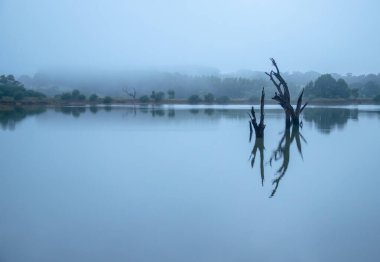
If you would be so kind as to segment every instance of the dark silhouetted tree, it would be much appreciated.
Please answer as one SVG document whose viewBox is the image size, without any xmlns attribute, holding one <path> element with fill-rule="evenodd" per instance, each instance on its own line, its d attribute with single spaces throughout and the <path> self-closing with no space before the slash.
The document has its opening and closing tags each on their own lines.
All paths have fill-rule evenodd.
<svg viewBox="0 0 380 262">
<path fill-rule="evenodd" d="M 200 95 L 192 95 L 188 98 L 188 102 L 191 104 L 197 104 L 201 102 L 202 101 L 200 97 L 198 96 Z"/>
<path fill-rule="evenodd" d="M 293 108 L 291 103 L 290 94 L 288 86 L 286 82 L 281 75 L 278 67 L 274 59 L 271 57 L 272 64 L 275 68 L 275 71 L 266 72 L 272 82 L 276 86 L 277 91 L 272 99 L 278 102 L 284 110 L 286 118 L 286 129 L 289 129 L 292 123 L 295 126 L 299 126 L 300 122 L 299 119 L 300 115 L 308 103 L 306 102 L 302 107 L 302 101 L 304 90 L 302 90 L 298 97 L 296 108 Z"/>
<path fill-rule="evenodd" d="M 210 104 L 214 102 L 215 100 L 215 98 L 213 94 L 211 93 L 209 93 L 204 96 L 204 100 L 206 103 L 210 103 Z"/>
<path fill-rule="evenodd" d="M 264 120 L 264 104 L 265 94 L 264 89 L 263 87 L 262 91 L 260 109 L 260 120 L 258 124 L 254 108 L 252 105 L 252 107 L 249 115 L 250 119 L 249 125 L 250 129 L 250 139 L 251 141 L 253 131 L 254 129 L 256 138 L 263 138 L 264 136 L 264 131 L 265 127 Z"/>
<path fill-rule="evenodd" d="M 315 82 L 311 82 L 305 86 L 305 96 L 312 98 L 349 98 L 351 94 L 351 91 L 348 86 L 346 82 L 342 79 L 335 80 L 330 74 L 324 74 L 319 77 Z"/>
<path fill-rule="evenodd" d="M 175 97 L 175 91 L 173 90 L 168 90 L 167 92 L 169 100 L 170 99 L 174 99 Z"/>
<path fill-rule="evenodd" d="M 142 104 L 143 103 L 148 103 L 150 100 L 148 96 L 146 95 L 142 96 L 139 98 L 139 100 Z"/>
</svg>

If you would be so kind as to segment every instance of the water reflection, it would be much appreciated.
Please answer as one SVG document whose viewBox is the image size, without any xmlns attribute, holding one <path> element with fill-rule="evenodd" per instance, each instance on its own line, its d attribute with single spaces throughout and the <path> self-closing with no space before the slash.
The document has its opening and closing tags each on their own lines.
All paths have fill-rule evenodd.
<svg viewBox="0 0 380 262">
<path fill-rule="evenodd" d="M 47 108 L 41 107 L 30 107 L 26 109 L 27 108 L 17 107 L 11 107 L 9 108 L 2 108 L 0 111 L 0 123 L 2 130 L 15 130 L 16 126 L 17 123 L 20 122 L 26 118 L 26 117 L 41 114 L 45 112 Z"/>
<path fill-rule="evenodd" d="M 303 159 L 302 149 L 302 145 L 301 138 L 304 143 L 307 143 L 306 139 L 302 135 L 297 127 L 293 127 L 291 131 L 285 131 L 279 142 L 277 148 L 273 152 L 269 162 L 271 168 L 275 161 L 280 163 L 280 167 L 276 170 L 275 179 L 271 182 L 274 186 L 270 197 L 273 197 L 276 193 L 279 186 L 280 182 L 285 175 L 289 165 L 290 159 L 290 148 L 292 143 L 296 140 L 296 144 L 299 154 Z"/>
<path fill-rule="evenodd" d="M 56 112 L 62 113 L 67 115 L 71 115 L 76 118 L 77 118 L 82 114 L 86 112 L 86 107 L 56 107 L 55 109 L 55 113 Z M 98 112 L 96 111 L 92 112 L 94 113 Z"/>
<path fill-rule="evenodd" d="M 157 117 L 155 116 L 161 117 L 165 116 L 165 110 L 161 108 L 153 108 L 151 111 L 152 118 L 153 117 Z"/>
<path fill-rule="evenodd" d="M 264 148 L 265 150 L 264 143 L 264 139 L 262 138 L 256 138 L 255 141 L 255 143 L 251 152 L 250 158 L 251 160 L 251 166 L 253 169 L 256 158 L 257 152 L 258 151 L 259 151 L 260 159 L 260 171 L 262 187 L 264 184 Z"/>
<path fill-rule="evenodd" d="M 306 139 L 302 135 L 299 130 L 299 127 L 293 126 L 292 130 L 285 129 L 283 134 L 280 139 L 276 148 L 273 152 L 268 163 L 269 163 L 270 167 L 274 166 L 276 161 L 280 163 L 280 167 L 276 170 L 275 177 L 272 182 L 272 184 L 274 187 L 271 193 L 270 197 L 273 197 L 276 193 L 279 186 L 281 180 L 285 175 L 288 169 L 289 164 L 290 160 L 290 154 L 291 144 L 296 141 L 297 150 L 303 160 L 302 146 L 302 142 L 307 143 Z M 265 176 L 264 172 L 264 153 L 265 147 L 263 138 L 256 138 L 253 148 L 251 152 L 250 159 L 251 168 L 254 168 L 255 160 L 256 162 L 257 152 L 259 152 L 260 162 L 260 169 L 261 183 L 264 187 L 264 180 Z M 249 141 L 251 143 L 251 135 Z"/>
<path fill-rule="evenodd" d="M 199 113 L 201 111 L 198 109 L 191 109 L 189 110 L 191 114 L 195 114 L 194 115 Z"/>
<path fill-rule="evenodd" d="M 308 122 L 313 123 L 318 130 L 323 133 L 328 134 L 335 128 L 339 129 L 343 129 L 347 123 L 349 119 L 358 120 L 359 109 L 335 108 L 307 108 L 304 112 L 304 121 Z"/>
<path fill-rule="evenodd" d="M 57 107 L 53 110 L 58 113 L 62 113 L 69 116 L 73 116 L 74 118 L 78 118 L 82 115 L 88 111 L 93 114 L 97 114 L 104 111 L 109 112 L 120 112 L 123 118 L 131 116 L 137 116 L 140 114 L 144 115 L 148 114 L 154 118 L 160 118 L 166 116 L 171 119 L 175 118 L 186 119 L 190 119 L 195 117 L 200 118 L 204 118 L 205 116 L 209 119 L 219 119 L 224 118 L 245 119 L 245 110 L 234 110 L 222 109 L 206 108 L 202 109 L 198 108 L 178 109 L 174 107 L 154 106 L 130 106 L 126 107 L 112 106 L 92 106 L 86 107 L 72 107 L 74 106 L 66 107 Z"/>
<path fill-rule="evenodd" d="M 175 110 L 173 108 L 169 108 L 168 111 L 168 117 L 170 118 L 174 118 L 175 116 Z"/>
<path fill-rule="evenodd" d="M 88 112 L 93 116 L 101 112 L 119 112 L 122 118 L 148 114 L 152 117 L 158 119 L 165 116 L 171 119 L 179 119 L 206 118 L 212 120 L 219 120 L 223 118 L 230 119 L 246 119 L 246 109 L 230 109 L 206 107 L 207 108 L 177 108 L 174 106 L 164 107 L 166 106 L 130 106 L 126 107 L 112 106 L 95 106 L 91 106 L 75 107 L 74 106 L 66 107 L 56 107 L 53 109 L 55 112 L 76 118 L 79 118 Z M 354 120 L 358 120 L 359 114 L 366 115 L 379 115 L 377 111 L 365 111 L 357 109 L 337 108 L 307 108 L 304 113 L 303 122 L 312 126 L 322 133 L 327 134 L 331 133 L 335 129 L 340 129 L 344 128 L 350 119 Z M 44 107 L 35 108 L 31 107 L 25 108 L 14 108 L 0 109 L 0 118 L 2 129 L 8 129 L 13 130 L 15 127 L 15 123 L 21 121 L 30 115 L 47 111 Z M 269 119 L 281 119 L 280 109 L 267 109 L 266 111 Z"/>
<path fill-rule="evenodd" d="M 377 133 L 380 128 L 379 114 L 359 110 L 360 122 L 347 124 L 343 134 L 323 135 L 316 129 L 316 125 L 304 122 L 302 133 L 309 142 L 307 146 L 298 130 L 279 134 L 284 128 L 283 111 L 272 109 L 266 111 L 266 140 L 254 140 L 248 145 L 247 109 L 214 110 L 212 114 L 206 113 L 203 107 L 197 115 L 192 114 L 188 107 L 163 107 L 165 117 L 151 116 L 152 107 L 136 108 L 137 116 L 133 116 L 133 108 L 113 106 L 110 113 L 102 106 L 80 110 L 78 119 L 73 113 L 57 112 L 52 108 L 17 125 L 17 132 L 4 132 L 0 130 L 2 169 L 0 180 L 0 207 L 2 211 L 0 225 L 2 238 L 0 261 L 47 261 L 71 252 L 64 261 L 106 261 L 113 254 L 120 254 L 120 261 L 162 260 L 167 261 L 197 260 L 214 261 L 376 261 L 380 236 L 380 195 L 377 189 L 380 180 L 376 158 L 379 142 Z M 270 245 L 277 247 L 275 252 L 267 252 Z M 83 250 L 93 250 L 89 256 L 83 255 Z M 359 129 L 364 139 L 356 139 Z M 169 108 L 175 115 L 169 119 Z M 255 174 L 250 166 L 255 164 Z M 301 155 L 306 159 L 302 164 Z"/>
<path fill-rule="evenodd" d="M 98 111 L 98 107 L 96 106 L 90 106 L 89 109 L 91 113 L 96 114 Z"/>
<path fill-rule="evenodd" d="M 204 108 L 204 113 L 209 116 L 213 115 L 215 111 L 215 109 L 211 108 L 206 108 L 205 110 Z"/>
</svg>

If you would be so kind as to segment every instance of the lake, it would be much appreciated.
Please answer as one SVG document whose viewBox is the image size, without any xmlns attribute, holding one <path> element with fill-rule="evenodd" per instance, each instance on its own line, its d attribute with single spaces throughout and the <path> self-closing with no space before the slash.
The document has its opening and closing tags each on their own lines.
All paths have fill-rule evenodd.
<svg viewBox="0 0 380 262">
<path fill-rule="evenodd" d="M 298 131 L 284 132 L 284 113 L 279 107 L 269 105 L 265 111 L 265 141 L 249 141 L 248 106 L 202 106 L 122 107 L 103 107 L 47 109 L 40 108 L 0 111 L 0 160 L 0 262 L 37 261 L 134 261 L 353 261 L 380 261 L 380 193 L 377 189 L 380 184 L 379 160 L 380 138 L 380 107 L 370 106 L 334 107 L 326 108 L 312 107 L 305 109 L 302 119 L 303 127 Z"/>
</svg>

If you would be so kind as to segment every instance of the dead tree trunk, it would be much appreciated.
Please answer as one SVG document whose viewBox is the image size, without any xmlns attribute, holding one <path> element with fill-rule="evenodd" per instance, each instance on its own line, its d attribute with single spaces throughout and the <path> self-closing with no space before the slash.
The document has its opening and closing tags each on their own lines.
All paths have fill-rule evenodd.
<svg viewBox="0 0 380 262">
<path fill-rule="evenodd" d="M 288 86 L 286 82 L 281 75 L 278 67 L 274 59 L 271 58 L 272 63 L 275 68 L 275 71 L 271 70 L 270 73 L 266 72 L 272 82 L 275 86 L 278 92 L 275 92 L 275 96 L 272 99 L 278 102 L 285 112 L 286 118 L 286 124 L 285 122 L 286 129 L 290 129 L 291 125 L 298 127 L 300 123 L 299 117 L 302 112 L 308 103 L 307 101 L 302 107 L 302 101 L 304 90 L 302 90 L 298 97 L 296 108 L 294 109 L 291 103 L 289 90 Z"/>
<path fill-rule="evenodd" d="M 260 111 L 260 119 L 259 123 L 257 123 L 257 119 L 255 113 L 254 107 L 252 106 L 251 110 L 251 114 L 249 114 L 250 118 L 249 127 L 250 125 L 250 141 L 252 137 L 253 129 L 254 129 L 256 137 L 257 138 L 263 138 L 264 136 L 264 131 L 265 127 L 264 120 L 264 100 L 265 96 L 264 87 L 262 90 L 261 100 Z"/>
<path fill-rule="evenodd" d="M 137 89 L 133 88 L 133 92 L 129 92 L 127 88 L 123 88 L 123 90 L 122 88 L 123 92 L 125 92 L 128 96 L 132 98 L 133 102 L 133 104 L 135 104 L 136 96 L 137 95 L 136 90 Z"/>
</svg>

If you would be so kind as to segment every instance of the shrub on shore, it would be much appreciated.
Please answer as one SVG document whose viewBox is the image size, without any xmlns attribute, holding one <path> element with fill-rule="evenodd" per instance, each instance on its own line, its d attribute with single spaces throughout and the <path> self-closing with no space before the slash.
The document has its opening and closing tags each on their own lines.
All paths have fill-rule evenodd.
<svg viewBox="0 0 380 262">
<path fill-rule="evenodd" d="M 204 101 L 207 103 L 214 103 L 215 99 L 214 95 L 211 93 L 209 93 L 204 96 Z"/>
<path fill-rule="evenodd" d="M 380 103 L 380 95 L 376 95 L 378 96 L 375 96 L 373 100 L 375 101 L 373 102 Z"/>
<path fill-rule="evenodd" d="M 61 94 L 56 96 L 55 98 L 58 99 L 65 101 L 84 101 L 86 100 L 86 96 L 83 94 L 81 94 L 79 90 L 76 89 L 71 92 L 65 92 Z"/>
<path fill-rule="evenodd" d="M 111 104 L 113 100 L 110 96 L 107 96 L 103 98 L 103 103 L 106 104 Z"/>
<path fill-rule="evenodd" d="M 142 104 L 143 103 L 148 103 L 150 100 L 148 96 L 146 95 L 142 96 L 139 98 L 139 100 Z"/>
<path fill-rule="evenodd" d="M 97 101 L 99 97 L 95 94 L 93 94 L 89 97 L 89 101 L 92 102 L 96 102 Z"/>
<path fill-rule="evenodd" d="M 202 101 L 200 97 L 198 96 L 200 95 L 192 95 L 188 98 L 188 102 L 191 104 L 197 104 L 201 102 Z"/>
</svg>

